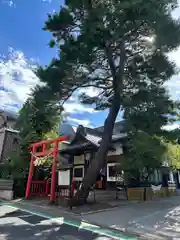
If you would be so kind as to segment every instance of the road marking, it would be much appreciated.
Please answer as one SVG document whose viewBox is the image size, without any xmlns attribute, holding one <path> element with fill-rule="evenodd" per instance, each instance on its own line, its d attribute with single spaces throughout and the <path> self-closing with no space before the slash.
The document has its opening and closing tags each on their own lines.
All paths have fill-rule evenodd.
<svg viewBox="0 0 180 240">
<path fill-rule="evenodd" d="M 101 228 L 99 226 L 90 224 L 86 222 L 81 222 L 80 227 L 79 225 L 79 229 L 84 229 L 84 227 L 93 228 Z"/>
<path fill-rule="evenodd" d="M 81 227 L 81 229 L 95 233 L 101 235 L 112 238 L 112 239 L 117 240 L 137 240 L 137 238 L 135 237 L 126 237 L 120 234 L 114 232 L 108 229 L 103 229 L 96 225 L 88 224 L 87 223 L 82 221 L 78 223 L 78 222 L 67 220 L 69 221 L 65 220 L 64 219 L 63 224 L 65 224 L 74 227 L 79 228 L 83 222 L 84 223 L 85 223 L 83 227 Z M 35 211 L 28 210 L 23 208 L 21 208 L 12 204 L 6 203 L 0 203 L 0 206 L 6 206 L 13 209 L 18 209 L 20 210 L 28 213 L 34 215 L 48 219 L 52 221 L 56 221 L 54 220 L 59 218 L 52 217 L 54 216 L 47 215 L 43 213 Z M 62 218 L 59 222 L 58 219 L 56 222 L 60 224 L 62 224 Z"/>
</svg>

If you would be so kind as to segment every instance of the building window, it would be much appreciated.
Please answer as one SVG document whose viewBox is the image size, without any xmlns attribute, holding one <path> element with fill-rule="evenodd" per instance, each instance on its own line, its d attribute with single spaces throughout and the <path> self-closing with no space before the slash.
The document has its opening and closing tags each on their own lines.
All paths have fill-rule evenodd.
<svg viewBox="0 0 180 240">
<path fill-rule="evenodd" d="M 123 173 L 121 169 L 120 168 L 120 164 L 116 163 L 108 163 L 107 166 L 107 181 L 112 182 L 116 182 L 118 177 L 118 179 L 121 178 L 122 178 Z"/>
<path fill-rule="evenodd" d="M 111 178 L 115 176 L 116 174 L 116 166 L 109 166 L 109 178 Z"/>
<path fill-rule="evenodd" d="M 73 172 L 74 179 L 77 181 L 82 181 L 84 176 L 84 166 L 75 166 Z"/>
<path fill-rule="evenodd" d="M 149 177 L 149 181 L 155 184 L 158 184 L 162 182 L 162 175 L 161 171 L 157 169 L 158 170 L 154 170 L 154 171 Z"/>
</svg>

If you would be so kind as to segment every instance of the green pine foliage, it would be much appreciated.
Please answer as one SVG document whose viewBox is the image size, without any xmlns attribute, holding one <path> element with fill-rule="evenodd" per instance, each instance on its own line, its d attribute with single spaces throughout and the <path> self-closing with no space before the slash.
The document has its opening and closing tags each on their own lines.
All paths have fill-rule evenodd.
<svg viewBox="0 0 180 240">
<path fill-rule="evenodd" d="M 48 66 L 39 68 L 37 74 L 42 82 L 46 83 L 52 90 L 56 94 L 60 96 L 62 102 L 68 99 L 75 91 L 93 87 L 97 90 L 97 96 L 90 96 L 84 93 L 80 95 L 80 100 L 85 104 L 93 104 L 97 110 L 109 108 L 109 113 L 104 124 L 104 133 L 103 138 L 95 159 L 91 164 L 84 179 L 81 190 L 77 194 L 78 199 L 86 199 L 89 189 L 95 181 L 100 169 L 104 166 L 115 121 L 119 111 L 124 111 L 124 118 L 127 119 L 129 132 L 136 132 L 139 130 L 149 134 L 148 141 L 152 141 L 151 136 L 160 134 L 162 126 L 167 123 L 169 114 L 173 114 L 173 104 L 164 88 L 164 83 L 170 79 L 177 71 L 175 64 L 168 59 L 167 54 L 171 51 L 177 49 L 180 43 L 180 24 L 179 20 L 173 20 L 171 12 L 176 8 L 178 4 L 176 0 L 149 0 L 151 1 L 137 0 L 130 1 L 124 0 L 105 0 L 101 1 L 89 0 L 65 0 L 65 6 L 60 8 L 59 12 L 49 14 L 44 29 L 52 33 L 52 39 L 49 46 L 57 49 L 57 57 L 53 59 Z"/>
<path fill-rule="evenodd" d="M 127 153 L 123 156 L 121 163 L 122 164 L 122 168 L 127 172 L 141 172 L 145 171 L 148 175 L 154 171 L 152 170 L 154 170 L 162 166 L 163 161 L 165 160 L 165 156 L 167 152 L 167 146 L 162 139 L 162 138 L 156 136 L 152 136 L 147 133 L 139 131 L 132 135 L 131 139 L 128 142 L 128 149 Z"/>
</svg>

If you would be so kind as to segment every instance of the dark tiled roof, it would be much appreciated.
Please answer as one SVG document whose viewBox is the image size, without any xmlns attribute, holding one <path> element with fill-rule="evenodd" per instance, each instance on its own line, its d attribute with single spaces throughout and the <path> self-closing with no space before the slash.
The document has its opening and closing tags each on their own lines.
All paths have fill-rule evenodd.
<svg viewBox="0 0 180 240">
<path fill-rule="evenodd" d="M 96 129 L 86 128 L 82 126 L 77 127 L 76 136 L 75 138 L 71 144 L 73 145 L 76 144 L 79 139 L 84 142 L 84 140 L 90 143 L 96 145 L 94 146 L 99 147 L 102 140 L 102 133 L 98 132 Z M 112 142 L 114 142 L 123 139 L 127 137 L 127 134 L 119 131 L 118 132 L 112 135 Z"/>
<path fill-rule="evenodd" d="M 89 134 L 101 137 L 102 136 L 102 132 L 98 131 L 98 129 L 94 128 L 94 129 L 86 127 L 85 128 L 86 130 L 88 134 Z"/>
<path fill-rule="evenodd" d="M 79 152 L 83 152 L 84 150 L 88 151 L 89 150 L 93 150 L 91 149 L 97 150 L 99 146 L 96 145 L 91 142 L 84 142 L 86 143 L 82 143 L 71 145 L 68 147 L 64 149 L 58 151 L 63 154 L 73 154 Z M 112 145 L 110 145 L 109 150 L 113 151 L 114 149 Z"/>
<path fill-rule="evenodd" d="M 75 152 L 79 152 L 84 150 L 93 149 L 98 149 L 102 140 L 102 132 L 96 129 L 92 129 L 90 128 L 84 127 L 81 125 L 80 124 L 76 130 L 75 136 L 73 140 L 70 144 L 66 149 L 60 150 L 61 153 L 65 153 L 70 152 L 68 153 L 72 154 Z M 113 134 L 112 138 L 112 142 L 123 141 L 123 139 L 127 138 L 127 134 L 122 132 L 119 129 L 117 133 Z M 102 130 L 104 129 L 102 128 L 101 128 Z"/>
<path fill-rule="evenodd" d="M 79 152 L 83 152 L 82 151 L 94 148 L 96 149 L 96 145 L 95 147 L 92 143 L 88 142 L 84 142 L 86 143 L 82 143 L 71 145 L 66 148 L 59 151 L 60 153 L 65 154 L 75 154 Z"/>
</svg>

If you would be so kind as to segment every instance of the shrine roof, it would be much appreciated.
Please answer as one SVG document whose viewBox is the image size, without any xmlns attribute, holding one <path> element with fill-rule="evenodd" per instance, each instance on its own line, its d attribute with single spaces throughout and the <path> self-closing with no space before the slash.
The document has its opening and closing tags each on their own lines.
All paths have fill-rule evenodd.
<svg viewBox="0 0 180 240">
<path fill-rule="evenodd" d="M 103 131 L 102 127 L 98 128 L 93 128 L 95 129 L 84 127 L 81 125 L 76 128 L 76 130 L 75 135 L 73 139 L 68 145 L 65 149 L 61 149 L 60 152 L 60 153 L 67 154 L 74 154 L 79 153 L 85 151 L 93 150 L 97 150 L 99 147 L 103 137 Z M 110 148 L 113 149 L 112 143 L 119 142 L 123 142 L 127 137 L 127 133 L 122 132 L 118 131 L 114 131 L 114 133 L 112 136 L 112 141 L 110 145 Z M 119 126 L 119 123 L 117 123 L 116 126 Z"/>
</svg>

